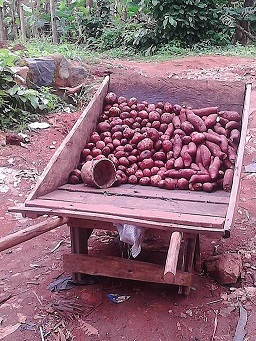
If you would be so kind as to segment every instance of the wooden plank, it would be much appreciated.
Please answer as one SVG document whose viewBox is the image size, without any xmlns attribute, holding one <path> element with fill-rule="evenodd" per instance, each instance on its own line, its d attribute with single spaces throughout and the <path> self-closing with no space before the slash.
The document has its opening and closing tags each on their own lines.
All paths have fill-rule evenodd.
<svg viewBox="0 0 256 341">
<path fill-rule="evenodd" d="M 150 186 L 143 186 L 127 184 L 122 185 L 119 187 L 113 187 L 106 189 L 98 189 L 81 184 L 73 185 L 69 184 L 65 184 L 58 189 L 73 192 L 98 193 L 111 196 L 111 195 L 144 198 L 159 198 L 163 200 L 170 201 L 174 200 L 181 201 L 185 200 L 206 203 L 218 203 L 229 204 L 230 193 L 220 190 L 216 192 L 209 193 L 203 192 L 198 192 L 186 190 L 166 190 Z"/>
<path fill-rule="evenodd" d="M 241 175 L 243 163 L 243 158 L 246 141 L 246 136 L 248 124 L 250 104 L 252 88 L 252 84 L 248 83 L 246 86 L 246 90 L 244 103 L 243 114 L 242 126 L 241 130 L 240 141 L 237 154 L 237 158 L 235 166 L 233 181 L 230 197 L 230 202 L 227 211 L 224 227 L 226 237 L 230 237 L 230 230 L 234 223 L 235 218 L 237 209 L 240 191 Z M 254 88 L 253 95 L 256 96 L 256 91 Z"/>
<path fill-rule="evenodd" d="M 8 249 L 14 246 L 36 237 L 53 229 L 57 227 L 65 224 L 68 222 L 68 218 L 63 218 L 55 217 L 57 218 L 47 220 L 31 226 L 6 236 L 0 239 L 0 252 Z"/>
<path fill-rule="evenodd" d="M 165 283 L 163 276 L 163 266 L 139 261 L 109 256 L 100 257 L 76 254 L 63 254 L 63 267 L 65 271 L 70 272 L 87 273 L 85 274 L 96 275 L 125 279 L 159 283 Z M 192 276 L 190 273 L 182 272 L 177 272 L 173 284 L 190 286 L 192 282 Z"/>
<path fill-rule="evenodd" d="M 102 109 L 103 101 L 108 89 L 109 81 L 109 76 L 107 76 L 102 83 L 100 87 L 69 133 L 56 151 L 40 177 L 35 187 L 29 196 L 27 200 L 31 200 L 39 196 L 50 192 L 67 182 L 68 175 L 77 165 L 79 163 L 81 151 L 88 140 L 97 123 L 99 115 Z"/>
<path fill-rule="evenodd" d="M 182 234 L 179 232 L 173 232 L 171 236 L 168 250 L 166 262 L 164 272 L 164 281 L 167 283 L 172 284 L 175 278 L 175 277 L 177 270 L 178 257 L 179 255 L 180 246 L 182 238 Z"/>
<path fill-rule="evenodd" d="M 151 221 L 125 217 L 117 215 L 114 216 L 106 214 L 102 214 L 98 213 L 96 217 L 94 213 L 86 212 L 87 213 L 75 211 L 71 209 L 60 209 L 45 207 L 30 207 L 20 206 L 16 207 L 9 208 L 9 212 L 17 212 L 22 213 L 25 215 L 32 213 L 30 212 L 37 213 L 41 215 L 57 215 L 70 218 L 73 218 L 79 221 L 79 226 L 82 227 L 87 228 L 87 221 L 88 219 L 99 222 L 131 224 L 143 227 L 148 228 L 164 230 L 169 231 L 177 231 L 189 233 L 198 233 L 210 236 L 220 237 L 223 236 L 224 230 L 223 228 L 217 228 L 201 227 L 197 225 L 185 225 L 174 223 L 167 223 Z M 102 227 L 104 230 L 104 225 Z M 85 224 L 82 222 L 85 221 Z"/>
<path fill-rule="evenodd" d="M 127 211 L 136 210 L 139 206 L 142 211 L 162 211 L 163 214 L 168 213 L 172 213 L 187 214 L 213 217 L 213 216 L 225 218 L 228 205 L 226 204 L 215 204 L 206 202 L 202 205 L 198 205 L 198 202 L 186 201 L 185 199 L 182 201 L 177 201 L 173 200 L 169 201 L 158 198 L 150 198 L 144 199 L 136 197 L 118 196 L 114 196 L 105 195 L 104 192 L 89 193 L 79 192 L 70 192 L 58 190 L 37 198 L 42 200 L 57 201 L 62 201 L 65 203 L 75 203 L 75 206 L 79 204 L 89 204 L 93 206 L 97 206 L 99 211 L 101 211 L 102 203 L 106 206 L 111 207 L 113 212 L 118 212 L 121 208 Z M 148 214 L 144 212 L 144 216 Z"/>
<path fill-rule="evenodd" d="M 204 216 L 188 214 L 184 214 L 168 212 L 156 211 L 144 210 L 139 208 L 135 209 L 123 208 L 118 208 L 118 216 L 122 216 L 127 218 L 131 218 L 143 220 L 150 220 L 161 223 L 171 223 L 189 225 L 195 225 L 203 227 L 212 227 L 221 228 L 224 222 L 224 218 L 218 217 Z M 117 213 L 115 206 L 101 204 L 95 205 L 86 204 L 70 202 L 56 201 L 52 200 L 34 199 L 35 200 L 26 203 L 26 206 L 35 207 L 44 207 L 50 210 L 54 208 L 57 209 L 70 209 L 76 212 L 80 212 L 84 214 L 84 218 L 89 213 L 94 215 L 96 217 L 100 217 L 102 213 L 110 216 L 115 217 Z"/>
</svg>

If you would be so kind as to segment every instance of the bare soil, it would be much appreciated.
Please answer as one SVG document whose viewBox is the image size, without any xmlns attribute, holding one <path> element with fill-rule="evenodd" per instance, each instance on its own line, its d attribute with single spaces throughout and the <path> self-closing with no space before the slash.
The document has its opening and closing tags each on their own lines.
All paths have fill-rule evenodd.
<svg viewBox="0 0 256 341">
<path fill-rule="evenodd" d="M 66 340 L 158 341 L 181 340 L 205 341 L 216 340 L 233 340 L 240 312 L 238 307 L 243 306 L 248 314 L 245 340 L 251 341 L 255 340 L 256 298 L 255 277 L 256 273 L 255 206 L 255 173 L 242 173 L 242 187 L 235 225 L 229 239 L 215 239 L 203 238 L 203 258 L 216 253 L 231 252 L 240 253 L 243 259 L 243 268 L 241 279 L 233 287 L 222 286 L 202 273 L 195 275 L 191 292 L 187 298 L 177 294 L 177 287 L 171 286 L 107 278 L 96 278 L 95 283 L 76 287 L 60 293 L 52 292 L 46 287 L 59 276 L 70 275 L 62 273 L 62 254 L 70 252 L 70 242 L 68 226 L 61 227 L 1 253 L 0 260 L 0 338 L 7 341 Z M 0 145 L 0 237 L 19 230 L 34 223 L 30 219 L 8 212 L 8 208 L 23 202 L 56 149 L 79 116 L 80 112 L 73 114 L 60 113 L 46 118 L 52 125 L 48 129 L 29 132 L 30 141 L 25 148 L 20 146 Z M 120 80 L 130 78 L 132 82 L 139 75 L 152 80 L 158 77 L 173 79 L 242 82 L 254 82 L 256 77 L 256 60 L 231 57 L 212 56 L 177 59 L 172 61 L 147 63 L 118 60 L 106 61 L 107 69 L 115 74 Z M 90 242 L 90 252 L 97 254 L 112 251 L 121 253 L 116 234 L 97 231 Z M 253 104 L 250 117 L 244 160 L 244 165 L 255 162 L 256 126 L 256 117 Z M 164 257 L 166 246 L 157 242 L 145 245 L 146 257 Z M 107 296 L 110 292 L 130 296 L 128 300 L 119 304 L 112 303 Z M 102 64 L 92 68 L 90 72 L 96 78 L 100 79 L 106 67 Z M 73 314 L 69 312 L 74 308 L 83 308 L 83 312 Z M 5 133 L 0 131 L 0 143 L 5 140 Z M 40 334 L 40 327 L 44 334 L 44 339 Z"/>
</svg>

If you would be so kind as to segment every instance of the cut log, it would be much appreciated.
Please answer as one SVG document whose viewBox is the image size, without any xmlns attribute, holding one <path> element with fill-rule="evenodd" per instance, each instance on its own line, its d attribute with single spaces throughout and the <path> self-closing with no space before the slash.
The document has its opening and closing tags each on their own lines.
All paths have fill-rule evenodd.
<svg viewBox="0 0 256 341">
<path fill-rule="evenodd" d="M 67 223 L 69 219 L 67 218 L 59 217 L 61 218 L 57 217 L 55 218 L 50 220 L 50 219 L 28 227 L 24 229 L 11 234 L 4 237 L 0 239 L 0 252 L 8 249 L 25 241 L 29 240 L 53 229 L 57 227 Z"/>
<path fill-rule="evenodd" d="M 171 236 L 165 267 L 164 274 L 164 280 L 165 282 L 170 284 L 174 283 L 175 275 L 176 275 L 178 258 L 182 237 L 182 233 L 180 232 L 173 232 Z"/>
</svg>

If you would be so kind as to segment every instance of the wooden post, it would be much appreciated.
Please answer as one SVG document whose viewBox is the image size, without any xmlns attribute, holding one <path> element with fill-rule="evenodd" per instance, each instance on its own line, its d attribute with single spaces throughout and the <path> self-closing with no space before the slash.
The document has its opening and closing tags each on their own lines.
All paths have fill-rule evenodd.
<svg viewBox="0 0 256 341">
<path fill-rule="evenodd" d="M 73 227 L 71 223 L 70 225 L 70 229 L 71 245 L 71 252 L 75 254 L 88 254 L 88 240 L 93 230 L 79 227 Z M 80 273 L 73 273 L 73 279 L 78 282 L 82 282 L 84 277 L 87 275 Z"/>
<path fill-rule="evenodd" d="M 55 11 L 55 7 L 54 0 L 50 0 L 50 8 L 51 18 L 52 34 L 53 44 L 57 44 L 58 43 L 57 32 L 56 20 Z"/>
<path fill-rule="evenodd" d="M 22 43 L 25 43 L 26 39 L 25 23 L 24 14 L 23 4 L 23 0 L 20 0 L 19 3 L 19 9 L 20 23 L 21 33 L 21 37 Z"/>
<path fill-rule="evenodd" d="M 173 232 L 171 236 L 165 267 L 164 274 L 164 279 L 166 283 L 172 284 L 174 281 L 177 269 L 178 256 L 179 254 L 180 246 L 182 238 L 182 233 L 180 232 Z"/>
<path fill-rule="evenodd" d="M 5 34 L 5 30 L 3 18 L 3 7 L 0 7 L 0 37 L 1 41 L 5 41 L 6 39 Z"/>
<path fill-rule="evenodd" d="M 0 239 L 0 252 L 8 249 L 23 242 L 31 239 L 38 236 L 39 235 L 49 231 L 68 222 L 68 218 L 59 217 L 54 219 L 44 221 L 35 225 L 33 225 L 22 230 L 18 231 Z"/>
</svg>

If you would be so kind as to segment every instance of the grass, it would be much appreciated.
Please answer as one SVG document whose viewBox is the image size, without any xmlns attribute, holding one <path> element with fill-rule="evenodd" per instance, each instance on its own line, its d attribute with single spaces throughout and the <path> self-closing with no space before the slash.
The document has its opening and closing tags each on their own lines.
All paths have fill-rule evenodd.
<svg viewBox="0 0 256 341">
<path fill-rule="evenodd" d="M 69 59 L 81 61 L 85 61 L 91 64 L 100 63 L 107 59 L 120 59 L 148 61 L 164 61 L 183 57 L 194 56 L 221 55 L 222 56 L 235 56 L 251 58 L 256 57 L 256 46 L 252 45 L 249 45 L 245 47 L 240 45 L 229 45 L 221 47 L 217 47 L 206 44 L 199 44 L 195 45 L 191 48 L 182 48 L 177 44 L 162 46 L 156 54 L 148 56 L 140 52 L 136 53 L 136 51 L 119 48 L 107 50 L 102 52 L 96 51 L 82 45 L 67 43 L 56 45 L 54 45 L 48 40 L 43 39 L 38 41 L 32 40 L 26 44 L 27 50 L 25 53 L 21 52 L 23 56 L 36 57 L 40 57 L 57 53 L 61 54 Z"/>
</svg>

